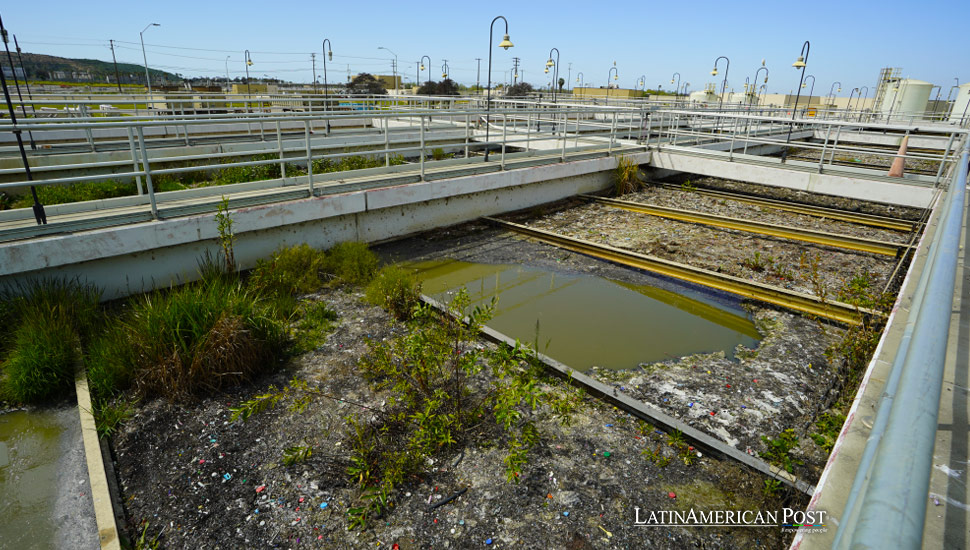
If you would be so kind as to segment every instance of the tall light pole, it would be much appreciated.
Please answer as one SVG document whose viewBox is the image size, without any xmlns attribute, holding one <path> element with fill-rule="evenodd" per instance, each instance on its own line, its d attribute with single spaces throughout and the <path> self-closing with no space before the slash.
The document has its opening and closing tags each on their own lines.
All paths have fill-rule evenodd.
<svg viewBox="0 0 970 550">
<path fill-rule="evenodd" d="M 324 77 L 324 112 L 328 111 L 329 107 L 327 99 L 328 94 L 327 71 L 327 62 L 328 60 L 332 61 L 332 51 L 329 39 L 324 39 L 322 42 Z M 329 134 L 331 130 L 330 119 L 327 117 L 326 124 L 326 133 Z"/>
<path fill-rule="evenodd" d="M 761 70 L 765 70 L 765 75 L 763 83 L 765 86 L 768 80 L 769 71 L 765 65 L 765 61 L 763 58 L 761 67 L 757 69 L 753 79 L 752 84 L 755 89 L 755 95 L 757 100 L 758 92 L 758 76 Z"/>
<path fill-rule="evenodd" d="M 610 68 L 608 73 L 607 88 L 606 98 L 608 100 L 610 92 L 610 83 L 609 76 L 613 74 L 614 81 L 618 80 L 618 70 L 616 67 L 614 61 L 614 66 Z"/>
<path fill-rule="evenodd" d="M 152 97 L 152 92 L 149 71 L 147 64 L 147 57 L 146 55 L 143 37 L 143 33 L 153 26 L 161 26 L 157 23 L 151 23 L 144 28 L 140 33 L 140 37 L 143 54 L 143 59 L 145 68 L 148 91 L 150 103 L 148 107 L 150 110 L 152 107 L 151 103 Z"/>
<path fill-rule="evenodd" d="M 546 73 L 549 67 L 553 67 L 553 96 L 552 101 L 556 104 L 556 95 L 558 84 L 558 74 L 560 55 L 558 48 L 554 47 L 550 49 L 548 61 L 546 63 Z M 556 58 L 553 62 L 552 55 L 554 50 L 556 54 Z"/>
<path fill-rule="evenodd" d="M 577 75 L 576 83 L 580 83 L 580 87 L 585 87 L 584 85 L 583 76 L 584 76 L 582 72 L 580 70 Z"/>
<path fill-rule="evenodd" d="M 674 85 L 674 76 L 676 76 L 677 83 L 675 89 L 675 103 L 679 99 L 680 83 L 681 76 L 679 72 L 674 72 L 671 79 L 670 83 Z"/>
<path fill-rule="evenodd" d="M 420 85 L 420 72 L 427 68 L 428 74 L 428 81 L 431 81 L 431 77 L 430 68 L 432 62 L 430 56 L 424 55 L 421 59 L 419 67 L 419 87 Z M 424 59 L 427 59 L 427 66 L 424 65 Z"/>
<path fill-rule="evenodd" d="M 809 89 L 809 93 L 808 100 L 810 105 L 813 95 L 814 85 L 816 81 L 814 75 L 809 74 L 804 76 L 805 81 L 800 85 L 800 89 L 804 89 L 807 85 L 807 81 L 810 77 L 812 79 L 812 83 Z"/>
<path fill-rule="evenodd" d="M 247 113 L 249 110 L 249 105 L 251 102 L 251 87 L 249 75 L 249 68 L 253 63 L 251 59 L 249 50 L 248 49 L 244 51 L 244 61 L 246 73 L 246 81 L 248 101 L 247 104 Z"/>
<path fill-rule="evenodd" d="M 830 97 L 833 104 L 835 100 L 835 93 L 841 92 L 841 88 L 842 84 L 840 81 L 835 81 L 830 88 L 829 96 L 828 94 L 827 99 Z M 837 91 L 836 89 L 836 85 L 838 85 Z"/>
<path fill-rule="evenodd" d="M 508 31 L 508 23 L 506 18 L 500 15 L 494 18 L 490 25 L 489 38 L 489 55 L 487 85 L 486 112 L 486 149 L 484 159 L 487 163 L 489 154 L 489 147 L 488 143 L 489 139 L 490 101 L 491 76 L 492 58 L 492 47 L 494 24 L 498 19 L 502 19 L 505 25 L 505 31 L 503 39 L 498 46 L 507 50 L 514 46 L 510 41 Z"/>
<path fill-rule="evenodd" d="M 640 79 L 638 80 L 638 84 L 641 88 L 641 92 L 642 90 L 645 94 L 645 75 L 641 75 Z"/>
<path fill-rule="evenodd" d="M 226 92 L 227 94 L 231 91 L 231 86 L 229 76 L 228 62 L 231 56 L 227 56 L 225 61 L 226 81 Z"/>
<path fill-rule="evenodd" d="M 397 78 L 397 64 L 398 56 L 394 52 L 389 49 L 382 46 L 377 49 L 383 49 L 394 55 L 393 75 L 394 81 L 394 87 L 396 91 L 398 89 Z"/>
<path fill-rule="evenodd" d="M 313 91 L 315 95 L 317 92 L 317 81 L 315 69 L 315 53 L 311 53 L 312 69 Z"/>
<path fill-rule="evenodd" d="M 790 123 L 789 130 L 786 140 L 786 145 L 782 152 L 781 162 L 785 162 L 787 157 L 788 147 L 790 140 L 797 109 L 800 93 L 805 76 L 805 71 L 810 50 L 810 43 L 807 39 L 803 45 L 799 56 L 792 66 L 797 69 L 801 69 L 800 83 L 797 89 L 796 101 L 792 111 L 792 122 Z M 814 85 L 814 76 L 813 78 L 813 87 Z"/>
<path fill-rule="evenodd" d="M 714 67 L 711 72 L 711 76 L 717 76 L 718 74 L 717 64 L 720 59 L 724 59 L 726 61 L 726 65 L 724 73 L 724 77 L 722 82 L 721 93 L 719 97 L 719 111 L 721 110 L 723 103 L 723 98 L 726 87 L 729 70 L 730 62 L 729 58 L 725 56 L 720 56 L 715 60 Z"/>
</svg>

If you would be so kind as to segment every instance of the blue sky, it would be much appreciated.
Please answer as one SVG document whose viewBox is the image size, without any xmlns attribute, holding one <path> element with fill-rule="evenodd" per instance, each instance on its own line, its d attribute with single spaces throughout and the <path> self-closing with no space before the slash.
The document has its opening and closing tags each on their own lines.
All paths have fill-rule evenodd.
<svg viewBox="0 0 970 550">
<path fill-rule="evenodd" d="M 615 60 L 621 87 L 632 87 L 645 75 L 647 86 L 668 88 L 674 71 L 695 90 L 723 77 L 723 60 L 717 78 L 709 74 L 716 56 L 730 57 L 728 88 L 740 89 L 765 58 L 770 73 L 768 92 L 786 93 L 798 85 L 799 72 L 791 67 L 806 39 L 812 41 L 806 74 L 816 75 L 815 95 L 827 94 L 833 82 L 841 81 L 844 96 L 854 87 L 874 86 L 880 67 L 902 67 L 902 75 L 942 85 L 944 97 L 957 76 L 961 84 L 970 80 L 970 0 L 926 0 L 922 2 L 859 0 L 804 2 L 645 1 L 477 2 L 329 2 L 316 0 L 209 2 L 115 2 L 48 0 L 7 2 L 0 10 L 6 29 L 16 35 L 24 51 L 79 58 L 112 59 L 107 39 L 116 39 L 118 61 L 142 64 L 138 32 L 151 22 L 161 23 L 144 33 L 149 66 L 187 75 L 224 75 L 227 55 L 231 77 L 244 75 L 243 50 L 251 50 L 251 77 L 269 76 L 308 83 L 311 79 L 311 52 L 316 52 L 318 77 L 322 78 L 321 41 L 329 37 L 335 57 L 327 66 L 329 81 L 346 80 L 348 64 L 351 72 L 391 73 L 391 54 L 377 46 L 387 47 L 399 56 L 399 72 L 415 80 L 415 62 L 423 55 L 431 56 L 431 78 L 440 80 L 442 60 L 447 58 L 451 77 L 464 84 L 476 83 L 477 58 L 482 58 L 481 81 L 486 82 L 489 24 L 496 14 L 507 17 L 513 49 L 493 49 L 492 82 L 504 81 L 514 56 L 521 58 L 520 71 L 533 85 L 545 85 L 550 79 L 542 72 L 552 46 L 560 50 L 560 75 L 574 83 L 579 71 L 590 85 L 604 86 Z M 500 19 L 495 26 L 495 45 L 501 40 L 504 28 Z"/>
</svg>

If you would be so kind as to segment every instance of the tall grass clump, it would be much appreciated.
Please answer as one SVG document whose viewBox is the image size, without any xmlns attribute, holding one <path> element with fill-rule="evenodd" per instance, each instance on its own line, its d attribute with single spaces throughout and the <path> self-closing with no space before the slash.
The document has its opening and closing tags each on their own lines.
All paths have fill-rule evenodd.
<svg viewBox="0 0 970 550">
<path fill-rule="evenodd" d="M 19 402 L 37 402 L 59 397 L 70 390 L 75 369 L 80 360 L 82 347 L 95 331 L 100 318 L 99 302 L 101 293 L 95 287 L 72 280 L 46 278 L 30 281 L 7 291 L 0 298 L 0 320 L 5 328 L 0 344 L 3 360 L 2 394 L 8 399 Z"/>
<path fill-rule="evenodd" d="M 334 276 L 342 282 L 350 284 L 365 285 L 371 281 L 377 272 L 379 263 L 377 256 L 364 243 L 348 241 L 336 245 L 328 251 L 325 266 L 326 271 Z"/>
<path fill-rule="evenodd" d="M 205 392 L 214 392 L 250 379 L 257 374 L 274 366 L 286 350 L 287 336 L 283 314 L 274 307 L 272 302 L 246 288 L 235 276 L 208 276 L 201 281 L 165 291 L 156 292 L 134 300 L 129 311 L 118 320 L 118 327 L 111 338 L 95 347 L 91 357 L 91 370 L 103 377 L 105 388 L 115 381 L 130 380 L 141 393 L 178 399 Z"/>
<path fill-rule="evenodd" d="M 323 286 L 326 275 L 326 257 L 324 252 L 313 248 L 304 243 L 293 247 L 278 249 L 268 260 L 259 260 L 249 276 L 248 285 L 254 290 L 261 293 L 269 293 L 279 295 L 296 295 L 310 293 Z"/>
<path fill-rule="evenodd" d="M 415 310 L 420 304 L 421 285 L 410 271 L 395 265 L 390 265 L 381 269 L 374 278 L 367 286 L 365 296 L 368 302 L 383 308 L 397 319 L 403 321 L 411 319 Z"/>
<path fill-rule="evenodd" d="M 617 165 L 613 173 L 614 196 L 618 196 L 637 191 L 643 188 L 644 184 L 639 175 L 639 167 L 633 159 L 625 156 L 617 156 Z"/>
</svg>

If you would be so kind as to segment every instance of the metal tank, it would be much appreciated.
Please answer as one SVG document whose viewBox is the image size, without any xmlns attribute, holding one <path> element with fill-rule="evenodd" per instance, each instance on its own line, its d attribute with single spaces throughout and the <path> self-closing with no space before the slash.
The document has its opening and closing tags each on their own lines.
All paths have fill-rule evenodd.
<svg viewBox="0 0 970 550">
<path fill-rule="evenodd" d="M 718 95 L 715 91 L 715 84 L 707 84 L 704 90 L 700 90 L 689 93 L 689 99 L 691 103 L 718 103 L 719 99 Z"/>
<path fill-rule="evenodd" d="M 949 122 L 956 123 L 963 125 L 970 121 L 970 92 L 970 83 L 966 83 L 959 86 L 957 95 L 949 114 Z"/>
<path fill-rule="evenodd" d="M 932 83 L 914 79 L 901 79 L 892 84 L 886 92 L 879 110 L 889 120 L 899 122 L 906 122 L 922 118 L 926 112 L 930 93 L 933 87 Z"/>
</svg>

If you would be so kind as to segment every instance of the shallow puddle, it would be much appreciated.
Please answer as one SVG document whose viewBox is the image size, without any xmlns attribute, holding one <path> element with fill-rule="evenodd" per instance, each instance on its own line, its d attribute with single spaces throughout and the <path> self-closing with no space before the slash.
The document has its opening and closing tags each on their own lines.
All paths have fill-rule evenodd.
<svg viewBox="0 0 970 550">
<path fill-rule="evenodd" d="M 639 286 L 586 275 L 562 274 L 525 266 L 477 264 L 446 259 L 402 264 L 416 271 L 425 293 L 446 302 L 459 287 L 467 288 L 474 305 L 486 303 L 493 297 L 498 298 L 495 316 L 487 324 L 494 329 L 528 344 L 537 343 L 540 351 L 578 370 L 586 370 L 593 365 L 614 369 L 632 368 L 640 363 L 660 361 L 692 354 L 723 351 L 731 358 L 738 343 L 750 348 L 757 345 L 759 333 L 745 312 L 716 302 L 699 293 L 688 295 L 648 286 Z"/>
<path fill-rule="evenodd" d="M 63 430 L 53 413 L 16 411 L 0 415 L 0 519 L 0 547 L 20 550 L 53 548 L 55 527 L 52 518 L 56 496 L 57 465 L 59 456 L 60 438 Z"/>
</svg>

